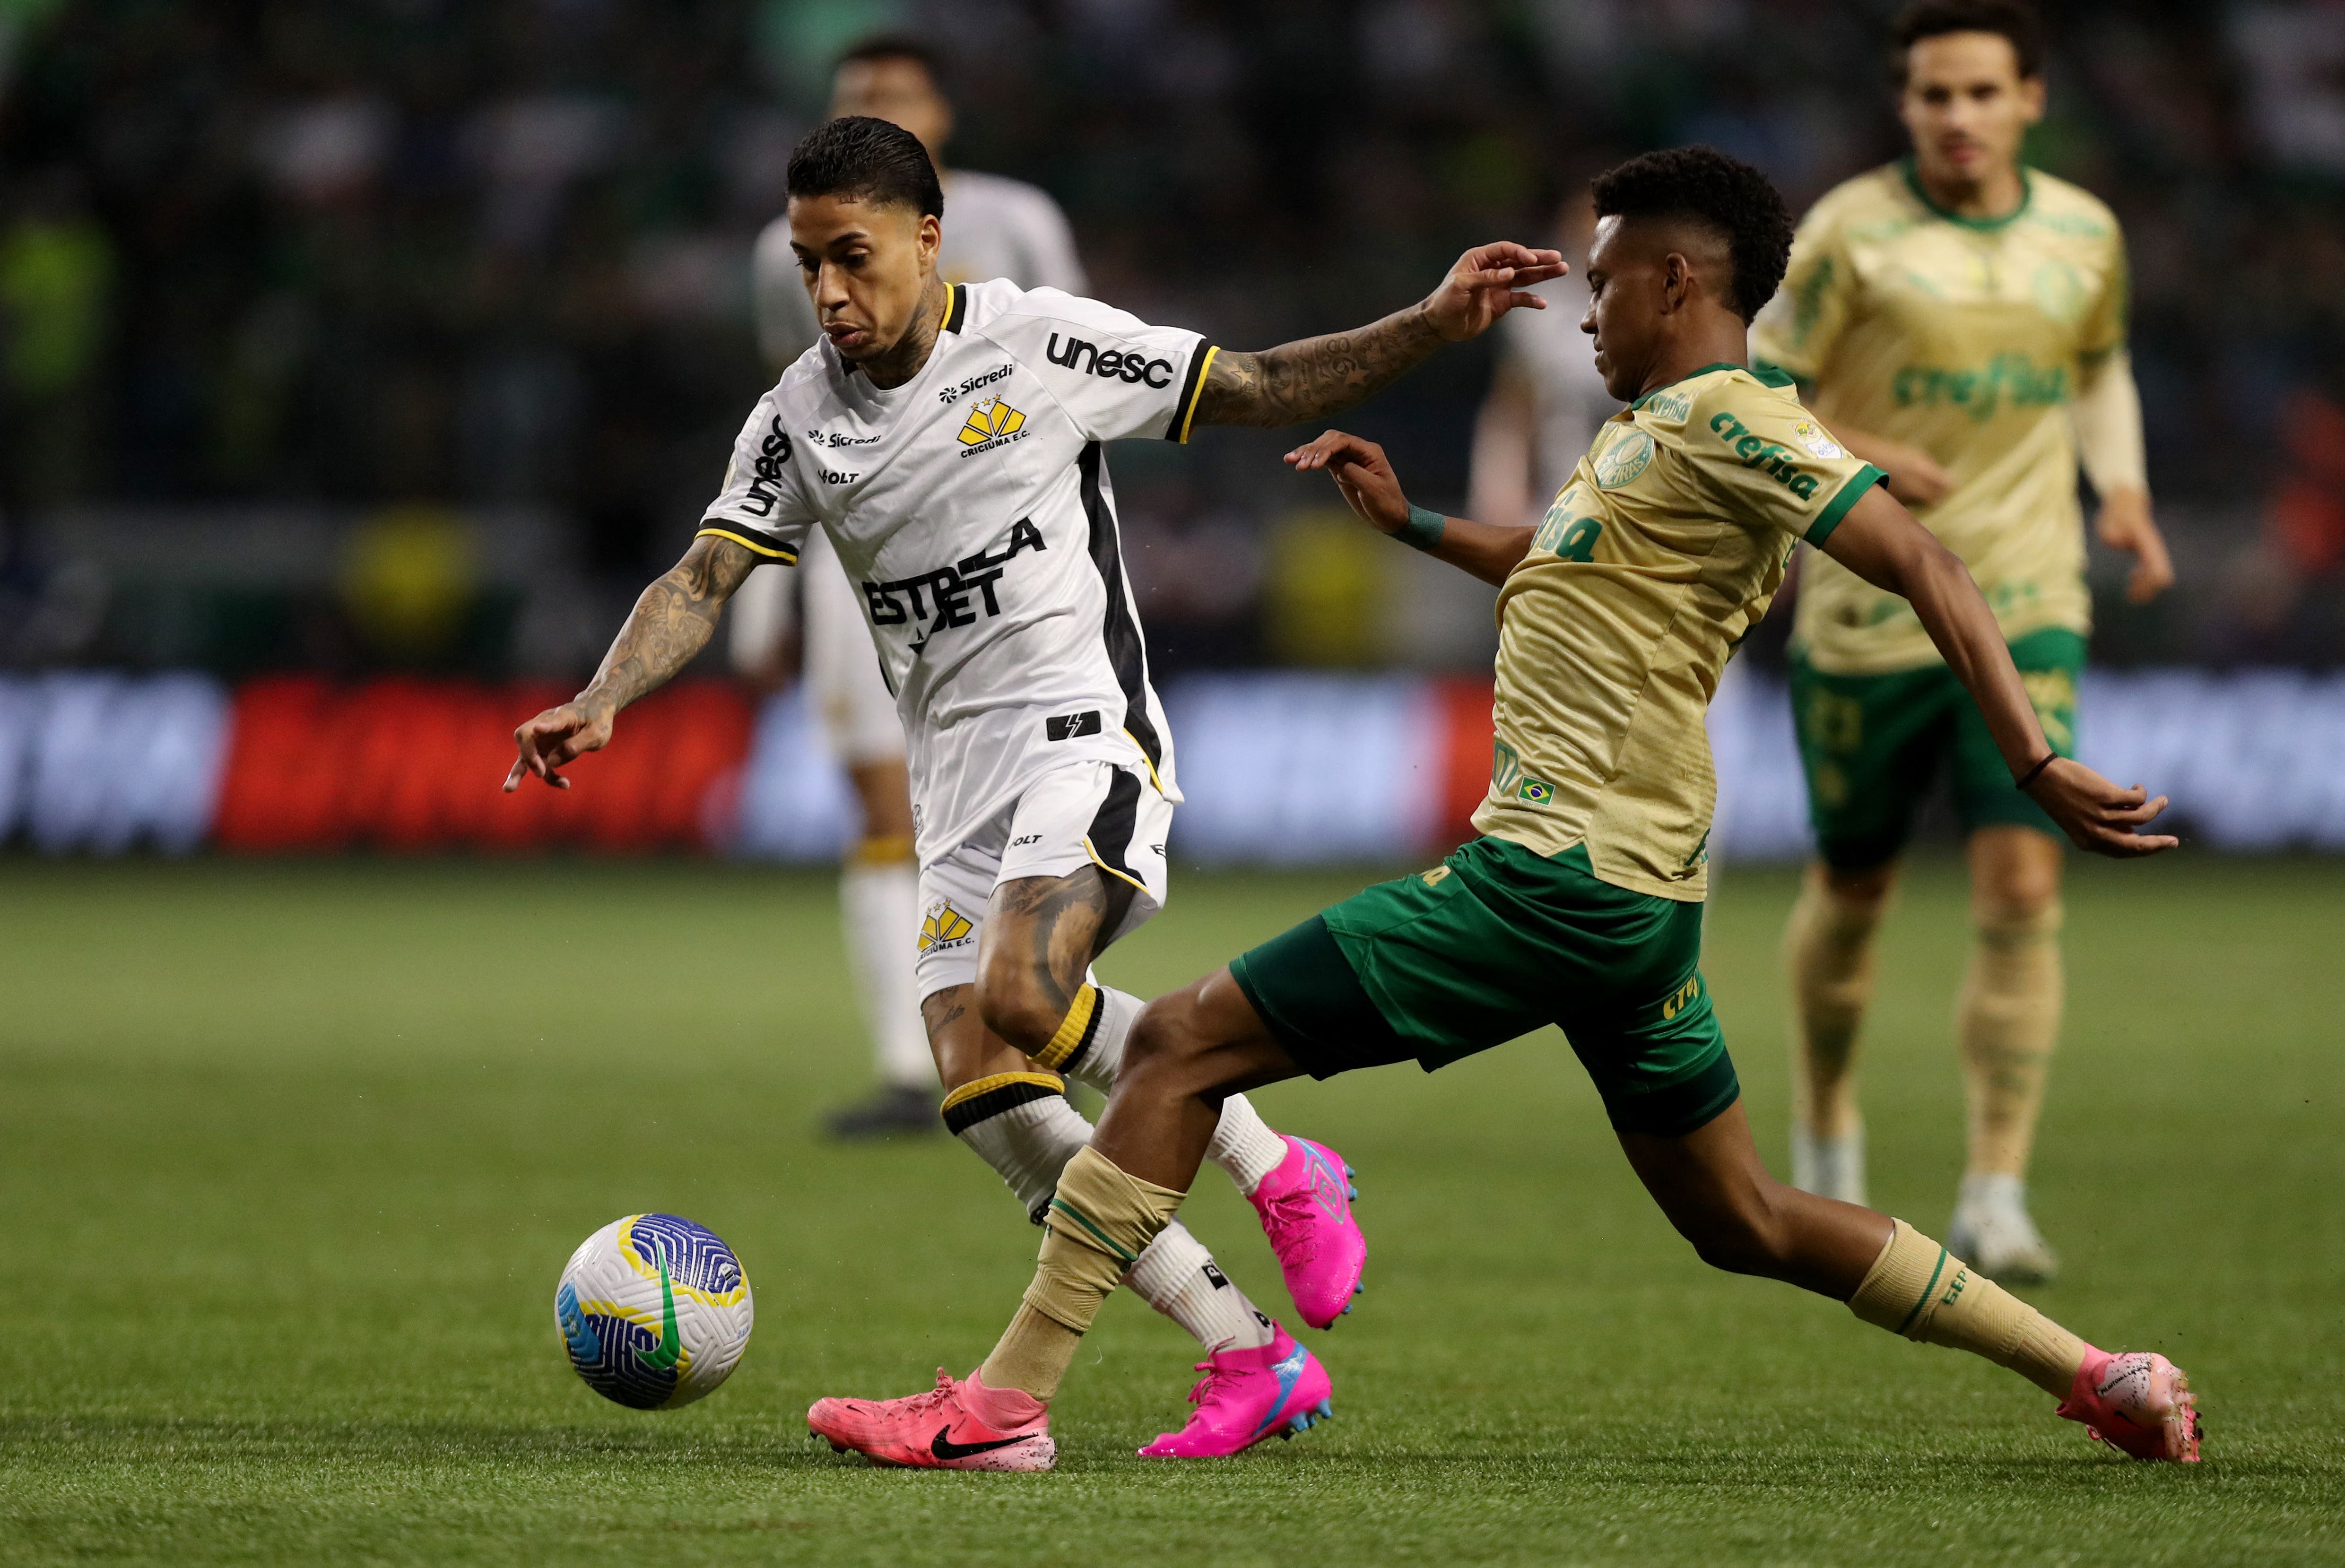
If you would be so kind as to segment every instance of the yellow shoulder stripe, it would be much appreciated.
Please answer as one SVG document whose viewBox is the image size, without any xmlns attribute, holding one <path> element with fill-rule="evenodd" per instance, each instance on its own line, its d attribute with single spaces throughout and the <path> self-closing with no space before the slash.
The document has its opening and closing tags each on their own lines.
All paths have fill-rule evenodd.
<svg viewBox="0 0 2345 1568">
<path fill-rule="evenodd" d="M 711 536 L 722 538 L 740 545 L 762 556 L 790 565 L 796 565 L 797 558 L 796 552 L 767 544 L 720 527 L 710 525 L 698 530 L 695 537 Z"/>
<path fill-rule="evenodd" d="M 1178 412 L 1179 441 L 1184 445 L 1189 440 L 1193 421 L 1213 361 L 1219 351 L 1218 346 L 1209 346 L 1185 407 Z"/>
</svg>

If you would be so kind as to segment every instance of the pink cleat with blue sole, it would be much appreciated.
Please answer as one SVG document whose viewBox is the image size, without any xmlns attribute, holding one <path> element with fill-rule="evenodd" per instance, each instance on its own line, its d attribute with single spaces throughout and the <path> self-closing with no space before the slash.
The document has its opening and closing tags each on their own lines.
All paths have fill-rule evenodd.
<svg viewBox="0 0 2345 1568">
<path fill-rule="evenodd" d="M 2088 1436 L 2137 1459 L 2188 1463 L 2200 1462 L 2201 1422 L 2187 1374 L 2160 1354 L 2137 1352 L 2111 1354 L 2093 1349 L 2079 1368 L 2068 1400 L 2057 1407 L 2056 1414 L 2084 1424 Z"/>
<path fill-rule="evenodd" d="M 1196 1408 L 1181 1431 L 1165 1433 L 1137 1452 L 1140 1457 L 1212 1458 L 1233 1455 L 1274 1434 L 1284 1440 L 1332 1417 L 1332 1381 L 1317 1359 L 1274 1323 L 1274 1340 L 1265 1347 L 1216 1351 L 1195 1368 L 1204 1374 L 1188 1396 Z"/>
<path fill-rule="evenodd" d="M 1286 1134 L 1287 1156 L 1248 1195 L 1280 1264 L 1288 1290 L 1303 1320 L 1312 1328 L 1325 1329 L 1351 1310 L 1352 1299 L 1362 1292 L 1366 1243 L 1351 1212 L 1353 1169 L 1331 1148 Z"/>
</svg>

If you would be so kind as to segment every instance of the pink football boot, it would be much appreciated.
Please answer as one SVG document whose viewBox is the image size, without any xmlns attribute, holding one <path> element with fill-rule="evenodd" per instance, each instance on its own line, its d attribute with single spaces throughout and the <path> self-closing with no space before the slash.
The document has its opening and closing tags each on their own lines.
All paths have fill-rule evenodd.
<svg viewBox="0 0 2345 1568">
<path fill-rule="evenodd" d="M 1332 1417 L 1331 1381 L 1317 1359 L 1274 1324 L 1274 1340 L 1265 1347 L 1216 1351 L 1195 1369 L 1204 1373 L 1188 1397 L 1196 1408 L 1181 1431 L 1165 1433 L 1137 1452 L 1140 1457 L 1203 1458 L 1231 1456 L 1274 1434 L 1284 1439 Z"/>
<path fill-rule="evenodd" d="M 827 1397 L 814 1403 L 807 1416 L 809 1431 L 840 1452 L 856 1451 L 884 1465 L 1006 1472 L 1049 1471 L 1054 1466 L 1056 1445 L 1049 1434 L 1047 1405 L 1017 1389 L 996 1391 L 981 1385 L 975 1371 L 965 1381 L 955 1381 L 940 1367 L 934 1391 L 886 1401 Z"/>
<path fill-rule="evenodd" d="M 1302 1319 L 1312 1328 L 1324 1329 L 1351 1309 L 1351 1298 L 1360 1293 L 1367 1246 L 1350 1211 L 1353 1171 L 1335 1151 L 1319 1144 L 1286 1134 L 1287 1156 L 1248 1194 L 1282 1268 L 1286 1285 Z"/>
<path fill-rule="evenodd" d="M 2187 1375 L 2160 1354 L 2140 1352 L 2114 1354 L 2091 1351 L 2076 1374 L 2068 1401 L 2056 1407 L 2058 1415 L 2085 1424 L 2087 1435 L 2137 1459 L 2192 1463 L 2200 1462 L 2200 1421 Z"/>
</svg>

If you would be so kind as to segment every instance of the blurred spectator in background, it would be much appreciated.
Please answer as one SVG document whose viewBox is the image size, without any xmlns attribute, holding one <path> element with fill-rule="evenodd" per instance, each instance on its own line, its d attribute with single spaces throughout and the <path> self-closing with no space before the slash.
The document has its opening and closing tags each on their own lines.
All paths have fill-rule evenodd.
<svg viewBox="0 0 2345 1568">
<path fill-rule="evenodd" d="M 1533 291 L 1549 302 L 1546 311 L 1513 311 L 1499 323 L 1499 361 L 1476 421 L 1468 506 L 1473 518 L 1497 523 L 1529 525 L 1558 494 L 1592 440 L 1597 426 L 1619 410 L 1594 368 L 1591 339 L 1581 328 L 1590 298 L 1581 273 L 1593 227 L 1593 201 L 1575 187 L 1558 217 L 1551 243 L 1562 249 L 1574 271 Z"/>
<path fill-rule="evenodd" d="M 347 6 L 32 0 L 0 6 L 0 492 L 42 560 L 95 559 L 81 534 L 94 508 L 127 531 L 139 517 L 92 660 L 190 661 L 221 644 L 169 632 L 136 607 L 181 591 L 189 553 L 169 546 L 199 510 L 304 509 L 320 531 L 391 505 L 451 506 L 481 535 L 480 559 L 526 583 L 556 572 L 605 585 L 612 615 L 644 573 L 673 554 L 724 462 L 740 410 L 769 375 L 750 331 L 753 253 L 794 138 L 826 111 L 832 61 L 883 28 L 917 39 L 951 65 L 954 159 L 1048 188 L 1063 202 L 1091 278 L 1091 293 L 1222 339 L 1274 341 L 1384 310 L 1409 297 L 1424 269 L 1500 231 L 1535 238 L 1549 230 L 1558 173 L 1643 147 L 1704 138 L 1764 167 L 1797 207 L 1899 147 L 1883 94 L 1874 91 L 1884 0 L 403 0 Z M 2227 580 L 2233 561 L 2283 575 L 2299 597 L 2277 642 L 2209 598 L 2130 610 L 2110 573 L 2105 644 L 2111 658 L 2345 657 L 2333 580 L 2263 544 L 2257 516 L 2269 475 L 2289 459 L 2270 418 L 2301 387 L 2337 401 L 2345 360 L 2345 10 L 2331 0 L 2072 0 L 2051 8 L 2052 112 L 2027 155 L 2106 195 L 2134 238 L 2134 345 L 2151 433 L 2153 483 L 2179 554 L 2202 581 Z M 1134 514 L 1159 511 L 1169 539 L 1201 519 L 1263 537 L 1318 498 L 1277 470 L 1289 435 L 1233 436 L 1208 450 L 1126 466 Z M 1462 504 L 1477 415 L 1495 373 L 1488 357 L 1428 368 L 1361 411 L 1360 431 Z M 529 610 L 482 655 L 549 667 L 592 663 L 596 641 Z M 949 115 L 912 55 L 869 62 L 854 89 L 909 114 Z M 1215 652 L 1278 642 L 1268 588 L 1193 644 Z M 337 603 L 335 550 L 299 592 Z M 308 658 L 299 638 L 248 644 L 259 660 Z M 1414 632 L 1360 652 L 1379 660 L 1427 645 Z M 498 540 L 543 552 L 525 565 L 496 566 Z M 1487 437 L 1520 407 L 1502 377 Z"/>
<path fill-rule="evenodd" d="M 86 493 L 92 481 L 90 442 L 113 289 L 114 250 L 107 234 L 88 212 L 81 178 L 71 166 L 50 166 L 24 183 L 0 238 L 0 378 L 5 378 L 0 420 L 5 420 L 10 452 L 6 503 L 18 508 L 50 504 Z"/>
</svg>

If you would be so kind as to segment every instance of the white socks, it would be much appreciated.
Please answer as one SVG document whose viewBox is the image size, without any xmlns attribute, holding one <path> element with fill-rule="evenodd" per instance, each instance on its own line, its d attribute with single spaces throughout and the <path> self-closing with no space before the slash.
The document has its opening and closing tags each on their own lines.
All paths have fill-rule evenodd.
<svg viewBox="0 0 2345 1568">
<path fill-rule="evenodd" d="M 1020 1074 L 960 1102 L 975 1114 L 1005 1101 L 1015 1102 L 955 1128 L 958 1136 L 1000 1174 L 1031 1219 L 1041 1224 L 1066 1163 L 1091 1140 L 1092 1128 L 1042 1076 Z M 1271 1322 L 1215 1265 L 1209 1252 L 1177 1219 L 1142 1251 L 1124 1281 L 1153 1308 L 1171 1318 L 1209 1351 L 1254 1348 L 1272 1341 Z"/>
<path fill-rule="evenodd" d="M 1232 1094 L 1224 1101 L 1220 1122 L 1207 1149 L 1207 1158 L 1223 1168 L 1243 1194 L 1250 1197 L 1262 1179 L 1284 1161 L 1289 1149 L 1285 1139 L 1268 1128 L 1244 1095 Z"/>
<path fill-rule="evenodd" d="M 1284 1138 L 1268 1128 L 1244 1095 L 1232 1095 L 1224 1102 L 1222 1118 L 1207 1151 L 1207 1158 L 1223 1168 L 1243 1193 L 1250 1196 L 1261 1180 L 1285 1158 L 1288 1146 Z M 1097 1020 L 1087 1045 L 1065 1065 L 1066 1074 L 1103 1092 L 1111 1092 L 1122 1064 L 1129 1034 L 1144 1004 L 1139 998 L 1100 984 L 1093 974 L 1089 982 L 1097 994 Z"/>
<path fill-rule="evenodd" d="M 919 989 L 914 969 L 919 918 L 916 866 L 908 859 L 872 865 L 850 861 L 841 873 L 840 894 L 845 938 L 880 1077 L 889 1085 L 931 1090 L 936 1086 L 936 1071 L 918 1004 Z"/>
<path fill-rule="evenodd" d="M 1206 1249 L 1177 1219 L 1150 1243 L 1123 1282 L 1195 1338 L 1208 1351 L 1258 1348 L 1273 1342 L 1274 1324 L 1216 1266 Z"/>
</svg>

